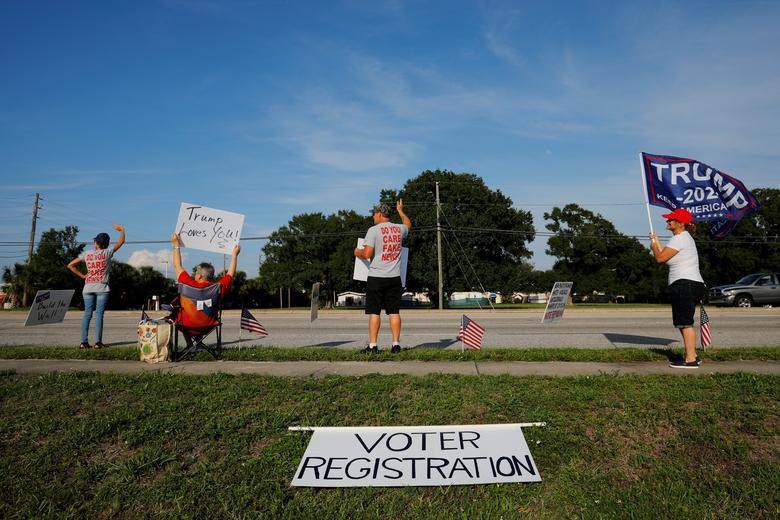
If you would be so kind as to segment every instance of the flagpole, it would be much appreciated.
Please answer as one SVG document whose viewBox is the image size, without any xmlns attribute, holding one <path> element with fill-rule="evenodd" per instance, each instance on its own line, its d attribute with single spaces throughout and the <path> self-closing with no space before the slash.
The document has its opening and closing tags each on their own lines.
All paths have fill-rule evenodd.
<svg viewBox="0 0 780 520">
<path fill-rule="evenodd" d="M 460 332 L 461 347 L 461 351 L 463 354 L 464 350 L 464 344 L 463 340 L 464 332 L 463 326 L 464 318 L 465 314 L 462 314 L 460 329 L 461 333 Z"/>
<path fill-rule="evenodd" d="M 242 347 L 241 343 L 242 337 L 242 332 L 243 330 L 241 326 L 241 317 L 243 317 L 243 312 L 244 308 L 242 307 L 241 315 L 239 321 L 239 326 L 240 324 L 239 331 L 239 337 L 238 344 L 238 348 L 240 351 Z"/>
<path fill-rule="evenodd" d="M 649 197 L 647 189 L 646 176 L 645 166 L 644 164 L 642 152 L 639 153 L 640 165 L 640 170 L 642 182 L 643 189 L 645 196 L 645 201 L 650 233 L 654 233 L 653 227 L 650 209 Z"/>
</svg>

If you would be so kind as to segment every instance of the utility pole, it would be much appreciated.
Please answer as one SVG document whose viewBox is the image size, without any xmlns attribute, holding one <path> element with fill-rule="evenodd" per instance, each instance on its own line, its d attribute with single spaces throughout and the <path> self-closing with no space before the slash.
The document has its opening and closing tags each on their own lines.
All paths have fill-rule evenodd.
<svg viewBox="0 0 780 520">
<path fill-rule="evenodd" d="M 437 180 L 435 187 L 436 189 L 436 217 L 437 239 L 438 282 L 438 309 L 443 310 L 443 286 L 442 263 L 441 236 L 440 213 L 439 184 Z"/>
<path fill-rule="evenodd" d="M 38 217 L 39 201 L 40 195 L 36 191 L 33 207 L 31 230 L 28 251 L 27 264 L 29 267 L 33 253 L 36 228 L 36 224 Z M 23 306 L 25 307 L 28 305 L 29 297 L 27 284 L 25 284 L 23 296 Z"/>
</svg>

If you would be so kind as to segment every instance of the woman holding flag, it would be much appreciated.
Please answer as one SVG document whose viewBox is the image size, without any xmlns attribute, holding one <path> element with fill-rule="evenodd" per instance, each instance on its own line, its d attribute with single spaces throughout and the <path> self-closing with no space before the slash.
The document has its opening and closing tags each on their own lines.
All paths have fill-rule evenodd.
<svg viewBox="0 0 780 520">
<path fill-rule="evenodd" d="M 685 350 L 684 360 L 671 362 L 670 367 L 696 369 L 702 364 L 696 353 L 696 333 L 693 326 L 696 306 L 704 297 L 705 285 L 699 269 L 699 262 L 697 248 L 691 233 L 695 231 L 692 214 L 687 209 L 679 208 L 671 212 L 663 215 L 667 222 L 666 229 L 672 232 L 673 236 L 666 246 L 662 247 L 655 232 L 650 233 L 650 247 L 657 262 L 669 264 L 668 284 L 672 308 L 674 326 L 680 330 Z"/>
</svg>

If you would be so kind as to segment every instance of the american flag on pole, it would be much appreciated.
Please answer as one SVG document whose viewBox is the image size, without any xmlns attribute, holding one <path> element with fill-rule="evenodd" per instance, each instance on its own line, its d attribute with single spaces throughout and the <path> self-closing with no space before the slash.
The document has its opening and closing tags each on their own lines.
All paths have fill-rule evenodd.
<svg viewBox="0 0 780 520">
<path fill-rule="evenodd" d="M 240 323 L 240 329 L 260 334 L 265 336 L 269 334 L 266 330 L 259 322 L 246 308 L 242 308 L 241 318 Z"/>
<path fill-rule="evenodd" d="M 462 319 L 458 337 L 464 344 L 473 349 L 481 349 L 481 343 L 485 330 L 485 329 L 476 322 L 472 320 L 465 315 L 462 315 Z"/>
<path fill-rule="evenodd" d="M 706 348 L 712 345 L 711 331 L 711 327 L 709 317 L 702 304 L 700 307 L 700 332 L 701 342 L 702 348 Z"/>
</svg>

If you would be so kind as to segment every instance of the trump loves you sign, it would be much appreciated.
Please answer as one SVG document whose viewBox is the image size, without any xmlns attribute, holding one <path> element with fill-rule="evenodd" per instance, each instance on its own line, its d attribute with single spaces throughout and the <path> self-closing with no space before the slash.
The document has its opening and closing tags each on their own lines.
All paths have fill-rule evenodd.
<svg viewBox="0 0 780 520">
<path fill-rule="evenodd" d="M 315 428 L 312 437 L 291 484 L 295 486 L 321 487 L 404 486 L 431 486 L 542 481 L 526 442 L 520 424 L 497 425 L 469 425 L 390 427 L 351 427 Z"/>
<path fill-rule="evenodd" d="M 231 254 L 234 245 L 239 242 L 244 220 L 244 215 L 194 204 L 186 203 L 181 203 L 179 214 L 175 228 L 183 246 L 190 248 L 226 254 Z"/>
</svg>

